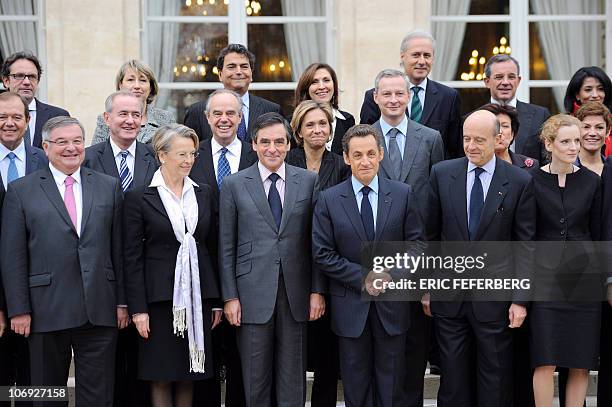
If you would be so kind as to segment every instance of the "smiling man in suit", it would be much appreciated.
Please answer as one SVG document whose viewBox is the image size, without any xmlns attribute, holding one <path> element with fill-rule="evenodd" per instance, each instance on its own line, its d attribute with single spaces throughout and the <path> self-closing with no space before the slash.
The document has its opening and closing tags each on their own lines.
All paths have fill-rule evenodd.
<svg viewBox="0 0 612 407">
<path fill-rule="evenodd" d="M 414 194 L 408 185 L 379 176 L 378 168 L 384 156 L 383 139 L 371 125 L 358 125 L 348 130 L 343 139 L 344 160 L 351 167 L 352 178 L 324 191 L 319 196 L 313 220 L 313 258 L 317 267 L 329 277 L 332 317 L 332 329 L 339 337 L 340 361 L 346 406 L 371 407 L 375 406 L 386 407 L 405 405 L 405 379 L 406 367 L 414 361 L 406 361 L 406 333 L 411 322 L 409 303 L 401 301 L 364 301 L 362 297 L 364 278 L 362 271 L 362 251 L 360 242 L 397 241 L 416 241 L 424 239 L 422 224 Z M 378 295 L 366 281 L 366 290 L 372 295 Z"/>
<path fill-rule="evenodd" d="M 0 175 L 2 182 L 0 186 L 0 208 L 2 205 L 8 183 L 43 168 L 48 165 L 47 158 L 43 151 L 24 142 L 23 138 L 27 128 L 29 119 L 28 103 L 19 95 L 12 92 L 0 93 Z M 30 376 L 29 353 L 26 339 L 7 328 L 6 313 L 6 308 L 1 278 L 0 281 L 0 386 L 11 386 L 15 384 L 22 386 L 30 385 Z"/>
<path fill-rule="evenodd" d="M 37 57 L 29 52 L 22 51 L 13 54 L 4 61 L 1 72 L 2 80 L 5 87 L 10 91 L 17 93 L 25 99 L 28 105 L 30 119 L 28 128 L 24 136 L 24 140 L 31 145 L 40 148 L 42 147 L 42 128 L 48 119 L 58 116 L 69 116 L 69 113 L 64 109 L 44 103 L 35 98 L 36 93 L 41 79 L 42 71 L 41 65 Z"/>
<path fill-rule="evenodd" d="M 267 113 L 258 118 L 254 128 L 253 149 L 257 152 L 258 162 L 249 168 L 224 178 L 220 196 L 220 277 L 225 314 L 230 324 L 237 326 L 237 340 L 241 358 L 246 402 L 248 407 L 303 406 L 305 402 L 306 321 L 319 319 L 324 312 L 325 304 L 323 296 L 325 280 L 311 265 L 311 228 L 316 174 L 287 164 L 283 162 L 290 147 L 290 128 L 279 113 Z"/>
<path fill-rule="evenodd" d="M 405 111 L 409 118 L 418 123 L 438 131 L 441 135 L 444 145 L 445 158 L 453 158 L 462 156 L 460 106 L 460 98 L 457 91 L 428 78 L 434 62 L 435 46 L 435 39 L 426 31 L 416 30 L 407 34 L 401 42 L 400 51 L 401 64 L 409 80 L 409 90 L 411 94 L 411 103 L 407 105 Z M 370 89 L 365 93 L 360 115 L 360 124 L 372 124 L 379 119 L 381 112 L 373 97 L 375 89 Z"/>
<path fill-rule="evenodd" d="M 517 153 L 539 160 L 540 164 L 547 162 L 547 157 L 539 137 L 542 124 L 550 117 L 550 112 L 544 107 L 519 101 L 516 97 L 516 92 L 521 81 L 520 68 L 517 60 L 506 54 L 499 54 L 490 58 L 487 62 L 484 69 L 485 74 L 484 83 L 491 93 L 491 103 L 513 106 L 517 110 L 519 123 L 519 130 L 510 148 Z"/>
<path fill-rule="evenodd" d="M 66 386 L 71 358 L 74 353 L 76 379 L 76 405 L 111 406 L 113 397 L 114 360 L 117 329 L 127 326 L 127 312 L 119 304 L 126 304 L 123 285 L 121 231 L 122 196 L 119 180 L 80 166 L 84 158 L 84 129 L 77 119 L 61 116 L 49 120 L 43 129 L 43 146 L 49 160 L 49 166 L 9 184 L 4 203 L 0 244 L 0 263 L 7 296 L 8 313 L 13 331 L 29 338 L 32 386 Z"/>
<path fill-rule="evenodd" d="M 243 44 L 230 44 L 221 50 L 217 60 L 217 68 L 219 72 L 219 78 L 225 89 L 233 90 L 241 96 L 242 102 L 241 109 L 242 117 L 237 130 L 238 138 L 242 141 L 250 142 L 256 120 L 260 115 L 270 112 L 281 112 L 280 105 L 249 93 L 249 86 L 252 81 L 255 57 Z M 202 100 L 188 107 L 184 119 L 184 124 L 196 131 L 200 140 L 205 140 L 212 137 L 211 127 L 205 114 L 206 100 Z"/>
<path fill-rule="evenodd" d="M 427 241 L 531 241 L 535 238 L 536 206 L 531 177 L 527 172 L 495 157 L 494 146 L 501 136 L 499 123 L 493 113 L 481 109 L 467 117 L 463 127 L 464 146 L 466 157 L 439 163 L 432 168 L 426 222 Z M 512 328 L 520 328 L 526 316 L 526 303 L 517 300 L 512 303 L 505 302 L 465 301 L 459 298 L 452 302 L 431 301 L 426 296 L 423 302 L 426 312 L 434 315 L 440 350 L 442 375 L 438 399 L 439 407 L 508 407 L 512 405 Z M 531 266 L 528 251 L 524 256 L 514 256 L 510 253 L 499 261 L 492 261 L 485 270 L 489 278 L 498 275 L 528 278 Z"/>
</svg>

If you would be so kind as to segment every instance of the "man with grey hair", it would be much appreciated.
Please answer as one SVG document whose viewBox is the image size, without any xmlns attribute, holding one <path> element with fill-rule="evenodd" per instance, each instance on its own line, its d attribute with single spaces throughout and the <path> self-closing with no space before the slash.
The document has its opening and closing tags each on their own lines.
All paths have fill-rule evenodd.
<svg viewBox="0 0 612 407">
<path fill-rule="evenodd" d="M 487 62 L 484 69 L 485 73 L 484 83 L 490 92 L 490 102 L 514 107 L 518 112 L 519 130 L 510 148 L 517 153 L 539 160 L 540 163 L 547 162 L 547 155 L 539 138 L 541 126 L 550 116 L 550 112 L 544 107 L 516 100 L 516 93 L 521 80 L 519 62 L 508 54 L 499 54 L 490 58 Z"/>
<path fill-rule="evenodd" d="M 379 120 L 372 125 L 380 135 L 384 137 L 384 153 L 379 172 L 382 177 L 409 184 L 415 197 L 418 212 L 422 219 L 426 218 L 429 175 L 431 167 L 444 159 L 443 141 L 438 131 L 424 126 L 409 118 L 405 113 L 410 97 L 410 80 L 403 72 L 393 69 L 386 69 L 377 74 L 373 97 L 381 113 Z M 404 405 L 412 407 L 423 406 L 423 380 L 432 333 L 431 320 L 423 312 L 419 303 L 413 301 L 410 305 L 411 326 L 406 335 L 407 343 L 406 349 L 408 362 L 405 387 L 407 400 Z"/>
<path fill-rule="evenodd" d="M 461 137 L 460 99 L 457 91 L 428 78 L 434 62 L 435 41 L 429 32 L 416 30 L 408 33 L 402 41 L 400 48 L 401 64 L 410 82 L 410 102 L 406 107 L 406 113 L 410 119 L 423 125 L 436 130 L 440 132 L 444 145 L 445 159 L 463 156 Z M 370 89 L 365 94 L 360 115 L 360 123 L 365 124 L 372 124 L 380 118 L 380 110 L 373 98 L 374 89 Z"/>
<path fill-rule="evenodd" d="M 118 306 L 126 303 L 123 282 L 121 227 L 122 195 L 119 180 L 83 167 L 85 139 L 83 127 L 77 119 L 61 116 L 48 120 L 43 129 L 43 147 L 49 160 L 49 166 L 9 184 L 3 207 L 0 243 L 0 264 L 7 297 L 7 305 L 12 331 L 29 338 L 32 386 L 67 386 L 70 362 L 74 353 L 76 379 L 76 405 L 97 406 L 111 406 L 113 399 L 113 382 L 117 329 L 127 326 L 127 312 Z"/>
</svg>

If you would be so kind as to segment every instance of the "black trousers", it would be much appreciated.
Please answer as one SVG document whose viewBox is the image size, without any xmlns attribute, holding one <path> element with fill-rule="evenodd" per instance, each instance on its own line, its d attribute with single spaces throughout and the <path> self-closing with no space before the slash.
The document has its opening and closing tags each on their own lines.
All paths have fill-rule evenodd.
<svg viewBox="0 0 612 407">
<path fill-rule="evenodd" d="M 597 406 L 612 406 L 612 307 L 607 303 L 602 304 L 602 318 L 600 350 L 600 363 L 598 377 Z"/>
<path fill-rule="evenodd" d="M 76 405 L 91 407 L 110 407 L 113 403 L 115 363 L 115 355 L 117 336 L 117 328 L 92 326 L 88 324 L 82 327 L 47 333 L 32 333 L 29 338 L 29 345 L 31 365 L 31 384 L 35 386 L 66 386 L 68 378 L 71 359 L 74 352 Z M 69 406 L 67 402 L 34 402 L 35 406 L 45 407 L 58 406 Z"/>
<path fill-rule="evenodd" d="M 19 386 L 29 386 L 31 381 L 30 378 L 30 362 L 29 357 L 28 342 L 26 338 L 13 332 L 10 328 L 10 322 L 9 322 L 4 334 L 0 339 L 0 386 L 11 386 L 15 384 Z M 27 407 L 32 406 L 32 402 L 17 402 L 17 406 Z M 0 407 L 10 407 L 12 402 L 6 401 L 0 401 Z"/>
<path fill-rule="evenodd" d="M 424 314 L 421 302 L 410 302 L 410 327 L 406 334 L 406 357 L 407 363 L 406 372 L 405 393 L 406 399 L 401 405 L 408 407 L 423 407 L 424 375 L 430 350 L 432 349 L 431 336 L 433 323 L 431 318 Z"/>
</svg>

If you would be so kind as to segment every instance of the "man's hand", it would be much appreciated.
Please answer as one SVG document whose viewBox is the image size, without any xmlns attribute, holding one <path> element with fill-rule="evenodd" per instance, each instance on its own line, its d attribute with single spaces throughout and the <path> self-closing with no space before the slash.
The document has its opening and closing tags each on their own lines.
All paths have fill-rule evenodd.
<svg viewBox="0 0 612 407">
<path fill-rule="evenodd" d="M 148 338 L 150 332 L 149 325 L 149 317 L 148 313 L 141 313 L 133 315 L 132 319 L 140 336 L 145 339 L 149 339 Z"/>
<path fill-rule="evenodd" d="M 211 329 L 213 329 L 217 326 L 218 326 L 221 321 L 222 316 L 223 312 L 221 309 L 217 309 L 212 311 L 212 325 Z"/>
<path fill-rule="evenodd" d="M 312 321 L 316 320 L 323 316 L 325 312 L 325 300 L 322 294 L 315 293 L 311 293 L 310 295 L 309 316 L 309 320 Z"/>
<path fill-rule="evenodd" d="M 527 311 L 525 307 L 517 304 L 511 304 L 509 311 L 509 323 L 510 321 L 509 328 L 520 328 L 523 323 L 527 315 Z"/>
<path fill-rule="evenodd" d="M 385 292 L 385 290 L 382 286 L 383 282 L 388 282 L 392 281 L 391 275 L 387 273 L 387 270 L 382 272 L 378 272 L 370 271 L 366 277 L 365 282 L 365 288 L 368 293 L 372 296 L 377 296 L 380 294 Z M 375 284 L 380 288 L 376 288 L 374 285 L 375 280 L 380 280 Z"/>
<path fill-rule="evenodd" d="M 11 318 L 11 329 L 16 333 L 28 337 L 30 333 L 31 318 L 31 314 L 21 314 Z"/>
<path fill-rule="evenodd" d="M 608 284 L 607 287 L 607 297 L 608 303 L 611 307 L 612 305 L 612 284 Z"/>
<path fill-rule="evenodd" d="M 240 326 L 241 320 L 241 307 L 239 299 L 232 299 L 225 302 L 224 307 L 224 312 L 225 316 L 229 323 L 233 326 Z"/>
<path fill-rule="evenodd" d="M 2 337 L 7 326 L 6 318 L 3 311 L 1 309 L 0 312 L 0 337 Z"/>
<path fill-rule="evenodd" d="M 129 324 L 130 323 L 128 311 L 126 307 L 117 307 L 117 313 L 118 329 L 122 329 L 126 328 Z"/>
<path fill-rule="evenodd" d="M 432 317 L 433 317 L 430 306 L 430 295 L 429 293 L 425 293 L 422 298 L 421 300 L 422 308 L 423 306 L 423 311 L 427 316 Z"/>
</svg>

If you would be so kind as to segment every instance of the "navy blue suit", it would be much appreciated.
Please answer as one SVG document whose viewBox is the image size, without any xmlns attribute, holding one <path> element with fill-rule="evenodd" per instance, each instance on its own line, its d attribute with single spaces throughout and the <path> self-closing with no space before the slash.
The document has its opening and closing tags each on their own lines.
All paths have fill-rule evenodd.
<svg viewBox="0 0 612 407">
<path fill-rule="evenodd" d="M 35 131 L 32 140 L 33 141 L 32 145 L 39 148 L 42 148 L 42 129 L 45 123 L 50 119 L 59 116 L 70 116 L 68 111 L 66 110 L 52 105 L 46 104 L 36 99 L 36 114 Z"/>
<path fill-rule="evenodd" d="M 320 193 L 313 220 L 313 257 L 316 267 L 328 277 L 332 312 L 332 330 L 339 336 L 341 369 L 347 406 L 394 406 L 403 398 L 403 377 L 406 368 L 405 359 L 406 332 L 410 326 L 408 302 L 381 301 L 371 302 L 362 300 L 363 277 L 361 262 L 361 242 L 367 241 L 366 234 L 350 179 Z M 416 241 L 424 238 L 422 224 L 414 194 L 408 185 L 379 177 L 378 211 L 376 221 L 375 241 Z"/>
</svg>

